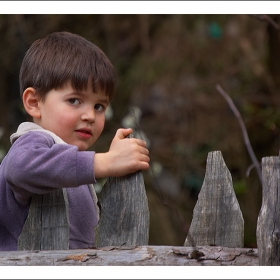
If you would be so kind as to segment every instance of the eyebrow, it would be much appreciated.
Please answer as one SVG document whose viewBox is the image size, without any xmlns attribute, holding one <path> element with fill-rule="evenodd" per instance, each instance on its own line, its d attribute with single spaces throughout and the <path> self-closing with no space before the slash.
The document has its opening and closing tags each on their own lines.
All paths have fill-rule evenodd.
<svg viewBox="0 0 280 280">
<path fill-rule="evenodd" d="M 110 103 L 110 101 L 106 98 L 100 98 L 102 99 L 98 100 L 99 102 L 104 103 L 107 105 L 111 104 Z"/>
<path fill-rule="evenodd" d="M 104 94 L 104 96 L 107 96 L 103 98 L 104 97 L 100 97 L 99 102 L 104 102 L 102 103 L 110 104 L 109 98 L 110 97 Z M 75 90 L 69 94 L 73 94 L 80 95 L 85 95 L 85 93 L 83 91 Z M 99 93 L 93 92 L 94 94 L 98 94 Z"/>
</svg>

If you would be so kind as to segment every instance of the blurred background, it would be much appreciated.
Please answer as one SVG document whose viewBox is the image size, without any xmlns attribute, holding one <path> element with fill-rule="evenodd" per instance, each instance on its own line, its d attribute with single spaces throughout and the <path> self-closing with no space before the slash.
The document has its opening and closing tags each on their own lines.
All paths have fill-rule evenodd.
<svg viewBox="0 0 280 280">
<path fill-rule="evenodd" d="M 67 31 L 79 34 L 99 46 L 111 60 L 117 72 L 117 92 L 107 113 L 107 121 L 103 134 L 92 149 L 98 152 L 107 151 L 117 128 L 127 126 L 133 127 L 135 134 L 148 142 L 150 151 L 151 167 L 144 175 L 151 217 L 149 244 L 180 246 L 184 243 L 192 218 L 192 212 L 204 179 L 207 155 L 212 151 L 221 151 L 226 164 L 232 175 L 234 189 L 244 217 L 245 225 L 245 247 L 256 247 L 256 231 L 257 219 L 261 205 L 261 184 L 254 168 L 247 177 L 246 173 L 252 162 L 246 148 L 238 121 L 227 103 L 217 90 L 215 85 L 220 84 L 232 99 L 242 116 L 254 151 L 259 162 L 263 157 L 279 155 L 280 101 L 280 15 L 232 15 L 128 14 L 84 14 L 78 15 L 52 14 L 31 15 L 17 14 L 1 14 L 0 19 L 0 34 L 1 38 L 0 51 L 0 155 L 2 160 L 10 146 L 9 137 L 21 122 L 26 120 L 19 93 L 18 75 L 22 59 L 27 49 L 33 41 L 55 31 Z M 101 189 L 103 181 L 96 185 L 97 192 Z"/>
</svg>

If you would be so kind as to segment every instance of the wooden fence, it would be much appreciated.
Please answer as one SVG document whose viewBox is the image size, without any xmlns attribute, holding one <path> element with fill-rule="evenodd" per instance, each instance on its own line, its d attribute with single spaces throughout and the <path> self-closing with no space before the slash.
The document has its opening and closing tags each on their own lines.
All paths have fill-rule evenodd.
<svg viewBox="0 0 280 280">
<path fill-rule="evenodd" d="M 280 265 L 280 205 L 279 201 L 280 191 L 280 157 L 274 157 L 262 158 L 263 201 L 257 224 L 257 249 L 244 248 L 244 221 L 233 187 L 232 178 L 220 151 L 215 151 L 208 153 L 205 178 L 193 213 L 193 219 L 185 242 L 180 247 L 164 246 L 148 246 L 149 224 L 149 212 L 143 177 L 141 171 L 121 178 L 108 178 L 102 190 L 99 200 L 101 209 L 99 225 L 96 229 L 96 248 L 84 250 L 69 250 L 69 221 L 67 208 L 68 204 L 63 192 L 55 192 L 45 197 L 35 197 L 31 207 L 27 222 L 19 240 L 18 251 L 10 252 L 0 252 L 0 265 L 240 265 Z M 45 206 L 53 203 L 52 209 Z"/>
</svg>

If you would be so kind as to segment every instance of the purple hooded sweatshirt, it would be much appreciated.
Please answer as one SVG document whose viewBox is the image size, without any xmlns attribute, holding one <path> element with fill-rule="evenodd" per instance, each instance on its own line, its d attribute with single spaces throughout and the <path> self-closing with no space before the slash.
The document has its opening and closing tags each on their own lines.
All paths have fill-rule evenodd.
<svg viewBox="0 0 280 280">
<path fill-rule="evenodd" d="M 88 185 L 96 182 L 93 170 L 94 151 L 79 151 L 76 146 L 66 144 L 59 138 L 54 136 L 51 132 L 44 130 L 35 124 L 26 122 L 20 125 L 17 132 L 11 136 L 12 145 L 9 151 L 3 160 L 0 167 L 0 251 L 13 251 L 17 250 L 17 242 L 28 214 L 32 195 L 35 194 L 44 194 L 57 189 L 66 188 L 69 204 L 69 221 L 70 225 L 69 240 L 69 249 L 82 249 L 94 246 L 94 229 L 98 222 L 98 209 L 92 193 Z M 58 144 L 57 138 L 63 142 Z"/>
</svg>

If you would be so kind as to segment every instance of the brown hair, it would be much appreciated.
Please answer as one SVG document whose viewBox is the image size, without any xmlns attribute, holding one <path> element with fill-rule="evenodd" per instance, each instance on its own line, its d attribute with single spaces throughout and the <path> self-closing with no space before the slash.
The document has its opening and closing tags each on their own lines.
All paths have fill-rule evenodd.
<svg viewBox="0 0 280 280">
<path fill-rule="evenodd" d="M 33 87 L 40 96 L 44 99 L 46 93 L 52 89 L 57 89 L 63 86 L 66 82 L 71 81 L 72 87 L 76 90 L 83 90 L 87 88 L 89 79 L 91 79 L 93 91 L 102 90 L 111 100 L 114 94 L 116 85 L 114 68 L 108 58 L 101 49 L 81 36 L 67 32 L 55 32 L 35 41 L 30 47 L 26 53 L 22 63 L 19 76 L 20 90 L 21 97 L 26 88 Z"/>
</svg>

